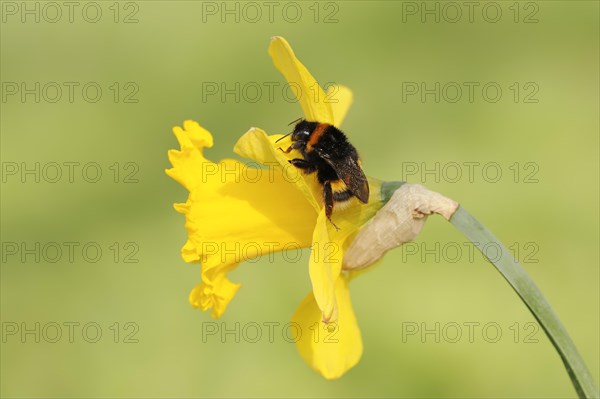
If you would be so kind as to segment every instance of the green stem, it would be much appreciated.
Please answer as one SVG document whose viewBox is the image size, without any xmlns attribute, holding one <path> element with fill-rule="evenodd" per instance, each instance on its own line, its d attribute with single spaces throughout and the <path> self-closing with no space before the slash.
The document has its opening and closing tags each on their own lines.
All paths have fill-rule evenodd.
<svg viewBox="0 0 600 399">
<path fill-rule="evenodd" d="M 599 398 L 599 392 L 591 375 L 568 333 L 536 285 L 519 263 L 515 260 L 511 253 L 481 224 L 463 208 L 459 207 L 452 217 L 450 222 L 476 245 L 484 255 L 482 248 L 491 243 L 501 249 L 500 260 L 490 261 L 509 283 L 532 313 L 542 327 L 561 357 L 577 393 L 580 398 Z"/>
</svg>

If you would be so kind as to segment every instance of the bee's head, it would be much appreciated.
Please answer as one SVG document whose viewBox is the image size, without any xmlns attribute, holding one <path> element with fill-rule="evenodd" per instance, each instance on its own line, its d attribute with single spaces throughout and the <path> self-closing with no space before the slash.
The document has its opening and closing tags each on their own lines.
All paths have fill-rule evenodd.
<svg viewBox="0 0 600 399">
<path fill-rule="evenodd" d="M 301 121 L 297 123 L 292 134 L 291 141 L 308 141 L 311 133 L 315 129 L 319 122 L 310 122 L 305 120 L 301 120 Z"/>
</svg>

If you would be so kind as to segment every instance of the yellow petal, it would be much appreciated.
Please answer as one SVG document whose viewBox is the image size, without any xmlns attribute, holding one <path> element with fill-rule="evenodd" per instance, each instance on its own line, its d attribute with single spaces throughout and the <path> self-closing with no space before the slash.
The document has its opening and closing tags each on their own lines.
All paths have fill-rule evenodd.
<svg viewBox="0 0 600 399">
<path fill-rule="evenodd" d="M 331 106 L 322 88 L 306 68 L 296 57 L 292 49 L 286 40 L 281 37 L 273 37 L 269 47 L 269 53 L 277 69 L 283 74 L 299 101 L 306 119 L 312 121 L 317 121 L 325 123 L 334 124 L 334 120 Z"/>
<path fill-rule="evenodd" d="M 291 165 L 288 160 L 298 156 L 295 154 L 286 154 L 278 148 L 285 150 L 291 144 L 289 140 L 284 140 L 278 143 L 275 142 L 282 135 L 276 135 L 268 136 L 262 129 L 252 128 L 239 139 L 234 148 L 234 152 L 241 156 L 258 162 L 271 168 L 275 168 L 279 167 L 282 175 L 285 180 L 294 184 L 299 191 L 298 196 L 303 196 L 314 209 L 317 213 L 322 207 L 321 196 L 317 197 L 320 190 L 314 176 L 303 176 L 299 169 Z"/>
<path fill-rule="evenodd" d="M 332 322 L 336 320 L 338 315 L 337 305 L 335 295 L 335 282 L 340 274 L 343 256 L 343 251 L 342 249 L 343 241 L 331 239 L 327 223 L 329 223 L 325 215 L 325 211 L 323 209 L 319 214 L 313 235 L 312 249 L 309 264 L 309 273 L 313 289 L 314 297 L 318 306 L 322 311 L 322 320 L 328 322 Z"/>
<path fill-rule="evenodd" d="M 362 204 L 357 199 L 350 200 L 355 203 L 350 205 L 346 208 L 334 213 L 332 217 L 333 221 L 340 229 L 336 230 L 332 223 L 326 218 L 324 209 L 319 213 L 313 235 L 312 250 L 309 262 L 309 273 L 316 302 L 322 311 L 322 320 L 328 322 L 336 321 L 338 314 L 338 306 L 335 299 L 335 284 L 340 274 L 345 249 L 349 246 L 359 229 L 372 218 L 382 205 L 380 197 L 380 182 L 375 179 L 368 179 L 372 189 L 368 204 Z"/>
<path fill-rule="evenodd" d="M 297 335 L 297 348 L 305 361 L 314 369 L 319 372 L 327 379 L 335 379 L 340 377 L 347 371 L 359 362 L 363 349 L 361 335 L 352 306 L 348 286 L 348 279 L 341 277 L 336 280 L 335 289 L 336 300 L 339 306 L 339 316 L 337 322 L 326 324 L 321 321 L 321 312 L 311 292 L 300 305 L 291 320 L 302 333 Z"/>
<path fill-rule="evenodd" d="M 348 87 L 341 85 L 333 84 L 328 87 L 326 97 L 331 107 L 333 115 L 334 125 L 340 127 L 353 101 L 353 96 L 352 92 Z"/>
</svg>

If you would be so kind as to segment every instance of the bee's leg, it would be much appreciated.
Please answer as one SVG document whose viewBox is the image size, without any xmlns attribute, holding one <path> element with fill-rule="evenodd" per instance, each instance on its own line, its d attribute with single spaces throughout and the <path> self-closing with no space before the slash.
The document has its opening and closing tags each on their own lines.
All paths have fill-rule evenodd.
<svg viewBox="0 0 600 399">
<path fill-rule="evenodd" d="M 299 169 L 300 169 L 307 173 L 311 173 L 315 171 L 316 171 L 316 167 L 314 165 L 307 161 L 303 159 L 296 158 L 296 159 L 289 160 L 288 162 Z"/>
<path fill-rule="evenodd" d="M 339 231 L 339 227 L 331 220 L 331 216 L 333 211 L 334 203 L 334 196 L 330 180 L 324 182 L 323 187 L 323 198 L 325 206 L 326 215 L 329 220 L 335 228 Z"/>
<path fill-rule="evenodd" d="M 288 150 L 283 150 L 280 146 L 279 148 L 283 153 L 287 154 L 294 150 L 300 149 L 303 145 L 303 143 L 299 141 L 294 141 L 291 146 L 286 149 Z"/>
</svg>

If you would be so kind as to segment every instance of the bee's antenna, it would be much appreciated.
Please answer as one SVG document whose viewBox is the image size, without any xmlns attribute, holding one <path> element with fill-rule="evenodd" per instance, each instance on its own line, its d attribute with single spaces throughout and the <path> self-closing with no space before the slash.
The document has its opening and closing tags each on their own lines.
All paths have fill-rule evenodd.
<svg viewBox="0 0 600 399">
<path fill-rule="evenodd" d="M 289 123 L 288 126 L 289 126 L 298 122 L 302 120 L 303 118 L 301 117 Z"/>
<path fill-rule="evenodd" d="M 293 133 L 294 132 L 291 132 L 283 136 L 277 140 L 276 139 L 276 143 L 280 141 L 286 137 Z"/>
<path fill-rule="evenodd" d="M 304 119 L 301 117 L 289 123 L 288 126 L 296 123 Z M 293 131 L 283 136 L 277 140 L 275 141 L 278 142 L 288 136 L 293 133 Z"/>
</svg>

